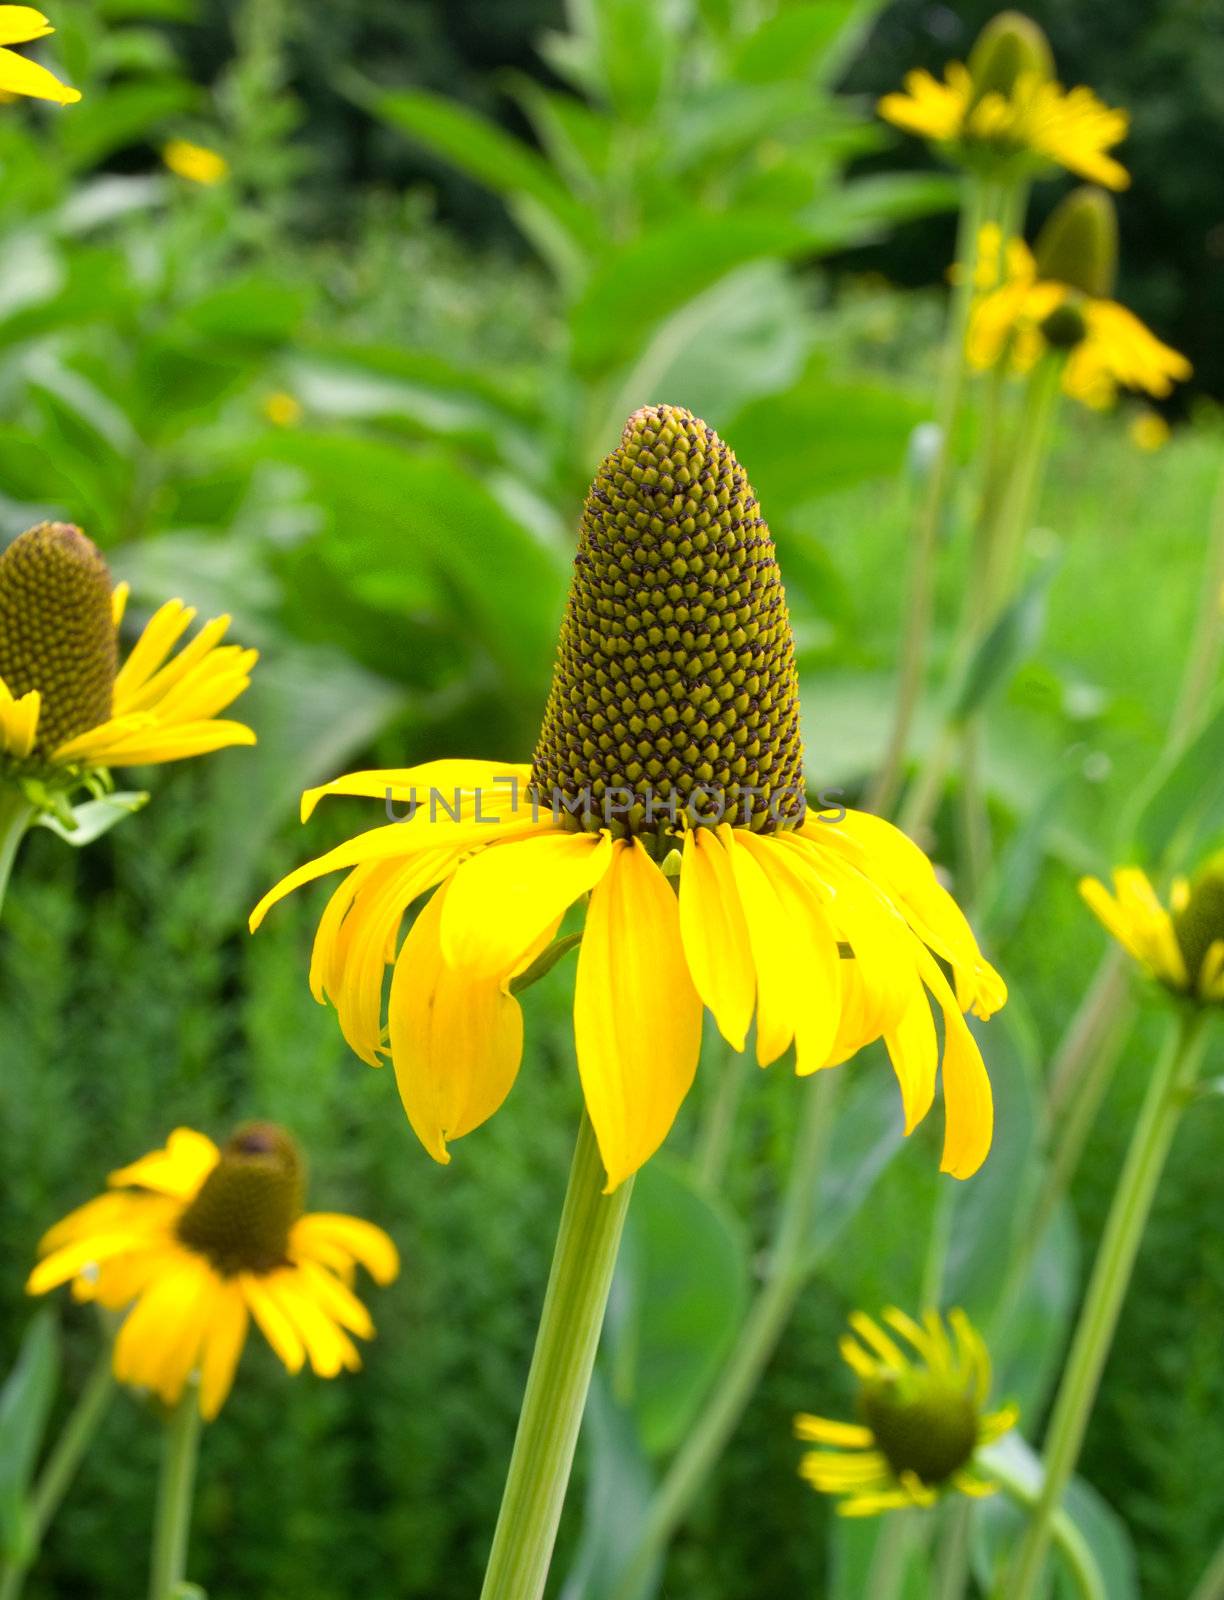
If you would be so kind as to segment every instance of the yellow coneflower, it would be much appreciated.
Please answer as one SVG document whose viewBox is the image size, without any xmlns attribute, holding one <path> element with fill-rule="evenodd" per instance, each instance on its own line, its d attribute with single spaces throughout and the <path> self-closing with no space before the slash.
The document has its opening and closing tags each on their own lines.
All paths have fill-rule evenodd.
<svg viewBox="0 0 1224 1600">
<path fill-rule="evenodd" d="M 106 563 L 93 543 L 75 526 L 48 522 L 21 534 L 0 556 L 0 779 L 63 794 L 106 768 L 173 761 L 237 744 L 254 744 L 256 735 L 243 724 L 217 717 L 248 686 L 257 651 L 220 643 L 231 620 L 226 615 L 207 622 L 184 648 L 172 654 L 197 614 L 179 600 L 168 601 L 153 615 L 125 661 L 119 664 L 118 633 L 128 594 L 126 583 L 113 588 Z"/>
<path fill-rule="evenodd" d="M 1106 929 L 1149 974 L 1173 993 L 1207 1005 L 1224 1005 L 1224 853 L 1210 860 L 1191 881 L 1181 877 L 1173 883 L 1168 909 L 1163 905 L 1145 873 L 1136 867 L 1114 870 L 1114 893 L 1096 878 L 1085 877 L 1079 885 L 1082 896 Z"/>
<path fill-rule="evenodd" d="M 162 154 L 163 161 L 167 168 L 176 175 L 199 185 L 213 187 L 224 181 L 230 170 L 229 164 L 225 157 L 213 149 L 180 138 L 171 140 L 163 147 Z"/>
<path fill-rule="evenodd" d="M 382 1229 L 350 1215 L 303 1212 L 304 1172 L 295 1142 L 275 1124 L 253 1123 L 240 1127 L 221 1149 L 202 1133 L 179 1127 L 160 1149 L 109 1175 L 110 1191 L 64 1217 L 39 1243 L 41 1260 L 28 1279 L 27 1292 L 40 1295 L 71 1280 L 75 1297 L 125 1314 L 114 1345 L 115 1378 L 175 1403 L 198 1370 L 200 1411 L 205 1420 L 215 1417 L 230 1391 L 252 1316 L 287 1369 L 297 1373 L 306 1361 L 323 1378 L 361 1366 L 351 1334 L 367 1340 L 375 1332 L 369 1314 L 351 1290 L 356 1265 L 362 1265 L 379 1285 L 389 1283 L 399 1271 L 396 1247 Z"/>
<path fill-rule="evenodd" d="M 904 79 L 905 91 L 886 94 L 878 104 L 879 115 L 897 127 L 931 142 L 953 163 L 999 176 L 1022 176 L 1056 165 L 1115 190 L 1130 183 L 1125 169 L 1108 152 L 1127 135 L 1128 114 L 1108 107 L 1086 86 L 1067 91 L 1053 79 L 1049 46 L 1040 29 L 1026 17 L 1008 11 L 995 18 L 978 39 L 967 63 L 953 62 L 946 65 L 942 82 L 924 69 L 912 70 Z"/>
<path fill-rule="evenodd" d="M 9 96 L 21 96 L 49 100 L 65 106 L 81 100 L 79 91 L 62 83 L 47 69 L 12 50 L 9 46 L 30 42 L 50 35 L 55 31 L 44 14 L 36 9 L 21 5 L 0 5 L 0 93 Z"/>
<path fill-rule="evenodd" d="M 1134 314 L 1110 297 L 1116 270 L 1116 221 L 1111 200 L 1099 190 L 1082 189 L 1065 198 L 1039 234 L 1035 253 L 1019 238 L 1006 243 L 1000 287 L 980 298 L 972 313 L 966 351 L 971 365 L 982 370 L 1004 361 L 1016 372 L 1029 372 L 1047 352 L 1065 359 L 1061 381 L 1064 392 L 1097 410 L 1112 405 L 1121 387 L 1164 398 L 1193 371 L 1185 357 L 1160 341 Z"/>
<path fill-rule="evenodd" d="M 1153 453 L 1162 449 L 1168 442 L 1171 436 L 1170 426 L 1166 419 L 1157 411 L 1145 408 L 1132 419 L 1128 429 L 1128 436 L 1136 448 L 1145 453 Z"/>
<path fill-rule="evenodd" d="M 801 1414 L 794 1419 L 797 1438 L 826 1448 L 805 1453 L 798 1471 L 818 1492 L 839 1496 L 838 1514 L 862 1517 L 909 1505 L 930 1506 L 949 1490 L 976 1497 L 993 1494 L 995 1485 L 974 1471 L 975 1452 L 1009 1432 L 1018 1417 L 1017 1407 L 1008 1404 L 990 1413 L 991 1363 L 985 1344 L 962 1311 L 953 1310 L 944 1321 L 936 1311 L 927 1311 L 921 1324 L 896 1308 L 889 1308 L 878 1322 L 860 1311 L 852 1315 L 840 1352 L 859 1380 L 858 1409 L 861 1420 L 854 1423 Z M 911 1347 L 905 1350 L 880 1322 Z"/>
<path fill-rule="evenodd" d="M 883 819 L 850 811 L 815 815 L 806 808 L 794 647 L 773 544 L 742 467 L 715 432 L 684 409 L 653 405 L 634 414 L 589 491 L 552 687 L 532 763 L 444 760 L 415 768 L 354 773 L 305 794 L 304 820 L 325 794 L 418 801 L 412 817 L 370 830 L 289 874 L 255 908 L 252 927 L 287 893 L 330 872 L 348 870 L 320 919 L 310 970 L 315 999 L 334 1004 L 349 1045 L 374 1066 L 389 1051 L 409 1121 L 434 1159 L 495 1112 L 515 1081 L 523 1043 L 515 981 L 566 946 L 552 944 L 569 907 L 588 899 L 577 970 L 574 1018 L 579 1074 L 611 1190 L 635 1171 L 663 1141 L 695 1076 L 704 1005 L 734 1049 L 742 1050 L 755 1016 L 757 1061 L 772 1063 L 792 1045 L 801 1075 L 843 1061 L 869 1041 L 884 1038 L 900 1082 L 907 1129 L 923 1119 L 934 1098 L 939 1051 L 927 990 L 944 1016 L 945 1170 L 966 1177 L 983 1161 L 991 1140 L 991 1086 L 962 1010 L 988 1017 L 1006 993 L 922 851 Z M 397 953 L 398 930 L 410 905 L 433 890 Z M 384 1022 L 383 973 L 395 963 Z"/>
</svg>

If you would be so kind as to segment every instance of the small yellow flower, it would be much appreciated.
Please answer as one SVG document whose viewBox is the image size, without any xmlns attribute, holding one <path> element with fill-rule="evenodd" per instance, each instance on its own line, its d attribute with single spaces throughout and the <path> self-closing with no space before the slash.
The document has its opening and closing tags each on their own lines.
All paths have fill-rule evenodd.
<svg viewBox="0 0 1224 1600">
<path fill-rule="evenodd" d="M 823 820 L 806 809 L 794 646 L 773 543 L 740 463 L 709 426 L 682 409 L 658 405 L 635 413 L 588 494 L 553 683 L 532 763 L 454 760 L 343 777 L 303 795 L 304 821 L 325 795 L 417 802 L 410 816 L 371 830 L 289 874 L 255 908 L 252 929 L 290 891 L 332 872 L 346 872 L 320 919 L 310 970 L 315 999 L 334 1004 L 345 1039 L 372 1066 L 389 1053 L 409 1121 L 434 1159 L 496 1112 L 515 1081 L 523 1046 L 517 981 L 567 946 L 552 943 L 570 907 L 586 904 L 573 1007 L 578 1071 L 611 1189 L 637 1170 L 664 1140 L 695 1077 L 705 1007 L 735 1050 L 742 1050 L 755 1018 L 757 1062 L 767 1066 L 793 1046 L 801 1075 L 843 1062 L 869 1041 L 884 1039 L 899 1080 L 907 1130 L 923 1119 L 934 1099 L 940 1054 L 928 992 L 944 1017 L 945 1170 L 965 1178 L 985 1159 L 992 1133 L 991 1086 L 964 1011 L 988 1017 L 1007 993 L 921 849 L 883 819 L 850 810 Z M 399 947 L 399 931 L 412 904 L 431 895 Z M 383 1020 L 386 965 L 395 965 Z"/>
<path fill-rule="evenodd" d="M 1171 992 L 1206 1005 L 1224 1005 L 1224 853 L 1211 859 L 1192 880 L 1175 880 L 1166 910 L 1144 872 L 1136 868 L 1119 868 L 1113 872 L 1114 894 L 1096 878 L 1086 877 L 1080 883 L 1080 893 L 1106 929 L 1147 972 Z"/>
<path fill-rule="evenodd" d="M 26 1284 L 29 1294 L 43 1294 L 71 1280 L 74 1297 L 125 1314 L 114 1346 L 113 1367 L 117 1380 L 155 1393 L 172 1406 L 198 1371 L 200 1412 L 207 1421 L 216 1416 L 230 1391 L 252 1317 L 288 1370 L 297 1373 L 306 1361 L 323 1378 L 360 1367 L 360 1356 L 349 1334 L 368 1340 L 375 1331 L 367 1309 L 351 1290 L 358 1263 L 381 1285 L 399 1272 L 396 1247 L 380 1228 L 350 1215 L 303 1212 L 303 1169 L 297 1146 L 281 1128 L 254 1122 L 239 1129 L 222 1148 L 189 1127 L 176 1129 L 164 1147 L 109 1175 L 110 1190 L 64 1217 L 39 1243 L 40 1260 Z"/>
<path fill-rule="evenodd" d="M 177 655 L 171 654 L 197 615 L 179 600 L 168 601 L 154 614 L 122 666 L 118 658 L 118 632 L 129 592 L 126 583 L 112 589 L 109 571 L 98 549 L 77 527 L 51 522 L 25 532 L 0 555 L 0 780 L 37 783 L 64 793 L 106 768 L 169 762 L 237 744 L 254 744 L 255 736 L 245 725 L 217 717 L 248 686 L 257 651 L 220 643 L 231 620 L 225 615 L 208 622 Z"/>
<path fill-rule="evenodd" d="M 1132 419 L 1128 431 L 1130 439 L 1137 449 L 1147 453 L 1153 453 L 1163 448 L 1171 436 L 1171 429 L 1165 418 L 1158 412 L 1145 408 Z"/>
<path fill-rule="evenodd" d="M 1065 90 L 1052 77 L 1048 45 L 1035 23 L 1015 13 L 1003 13 L 989 25 L 977 42 L 968 64 L 953 62 L 946 65 L 942 81 L 921 68 L 906 74 L 903 92 L 889 93 L 878 104 L 879 114 L 896 127 L 934 143 L 953 163 L 998 174 L 1036 173 L 1055 164 L 1114 190 L 1126 187 L 1130 180 L 1124 168 L 1107 152 L 1125 137 L 1129 121 L 1125 112 L 1108 108 L 1086 87 Z"/>
<path fill-rule="evenodd" d="M 163 160 L 168 169 L 179 177 L 204 186 L 214 186 L 220 184 L 228 175 L 230 170 L 228 161 L 219 152 L 183 139 L 173 139 L 166 144 L 162 152 Z"/>
<path fill-rule="evenodd" d="M 973 1471 L 976 1452 L 1009 1432 L 1018 1416 L 1013 1404 L 988 1413 L 992 1367 L 984 1342 L 961 1310 L 953 1310 L 944 1321 L 935 1310 L 926 1312 L 921 1325 L 897 1308 L 889 1308 L 878 1322 L 860 1311 L 853 1314 L 839 1348 L 859 1381 L 858 1408 L 861 1420 L 855 1424 L 800 1413 L 795 1419 L 796 1437 L 826 1448 L 805 1453 L 798 1471 L 818 1492 L 839 1496 L 838 1514 L 860 1518 L 904 1506 L 930 1506 L 949 1490 L 976 1497 L 993 1494 L 995 1486 Z M 881 1322 L 910 1347 L 904 1349 Z"/>
<path fill-rule="evenodd" d="M 283 390 L 277 390 L 268 395 L 263 402 L 263 412 L 266 419 L 276 427 L 285 428 L 296 426 L 302 420 L 303 410 L 301 402 L 292 394 Z"/>
<path fill-rule="evenodd" d="M 22 5 L 0 5 L 0 91 L 6 96 L 39 98 L 66 105 L 81 101 L 81 92 L 60 82 L 49 70 L 6 47 L 36 40 L 51 35 L 55 31 L 41 11 Z"/>
</svg>

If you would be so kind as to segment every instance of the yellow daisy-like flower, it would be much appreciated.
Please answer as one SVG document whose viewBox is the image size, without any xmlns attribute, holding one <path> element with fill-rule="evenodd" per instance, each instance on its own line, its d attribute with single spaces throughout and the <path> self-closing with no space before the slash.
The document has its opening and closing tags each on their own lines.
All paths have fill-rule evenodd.
<svg viewBox="0 0 1224 1600">
<path fill-rule="evenodd" d="M 1173 883 L 1168 909 L 1163 905 L 1145 873 L 1137 868 L 1116 869 L 1113 874 L 1114 893 L 1097 879 L 1088 876 L 1080 882 L 1080 893 L 1106 929 L 1147 972 L 1171 992 L 1206 1005 L 1224 1005 L 1224 855 L 1213 858 L 1191 881 L 1181 877 Z"/>
<path fill-rule="evenodd" d="M 878 1322 L 860 1311 L 853 1314 L 839 1350 L 859 1380 L 858 1409 L 861 1421 L 854 1423 L 801 1414 L 794 1419 L 797 1438 L 824 1447 L 804 1454 L 798 1471 L 818 1492 L 839 1496 L 838 1514 L 859 1518 L 906 1506 L 930 1506 L 950 1490 L 978 1498 L 993 1493 L 995 1486 L 973 1471 L 975 1453 L 1013 1428 L 1019 1411 L 1011 1404 L 988 1413 L 991 1385 L 991 1361 L 984 1343 L 963 1312 L 954 1309 L 944 1321 L 936 1311 L 927 1311 L 921 1325 L 897 1308 L 889 1308 Z"/>
<path fill-rule="evenodd" d="M 48 36 L 55 31 L 44 14 L 36 9 L 21 5 L 0 5 L 0 93 L 10 96 L 38 98 L 66 105 L 80 101 L 81 95 L 79 91 L 62 83 L 47 69 L 12 50 L 9 46 L 26 43 Z"/>
<path fill-rule="evenodd" d="M 49 522 L 20 535 L 0 556 L 0 777 L 63 793 L 110 767 L 166 762 L 256 740 L 248 726 L 217 717 L 248 686 L 257 651 L 220 643 L 231 621 L 226 615 L 207 622 L 184 648 L 174 653 L 197 613 L 177 599 L 167 602 L 153 615 L 123 665 L 119 665 L 118 634 L 129 590 L 125 583 L 113 588 L 106 564 L 94 544 L 72 525 Z"/>
<path fill-rule="evenodd" d="M 1006 244 L 1004 281 L 999 288 L 981 298 L 972 312 L 966 350 L 971 365 L 982 371 L 1005 359 L 1015 372 L 1026 373 L 1051 349 L 1067 353 L 1061 384 L 1066 394 L 1095 409 L 1104 409 L 1115 402 L 1120 387 L 1145 392 L 1156 398 L 1168 397 L 1175 382 L 1185 381 L 1193 370 L 1185 357 L 1158 339 L 1135 315 L 1111 298 L 1089 294 L 1072 284 L 1040 274 L 1034 254 L 1022 240 L 1012 239 Z"/>
<path fill-rule="evenodd" d="M 176 1403 L 194 1374 L 199 1374 L 199 1407 L 206 1421 L 216 1416 L 230 1391 L 252 1317 L 287 1370 L 297 1373 L 306 1362 L 323 1378 L 361 1367 L 352 1335 L 368 1340 L 375 1332 L 369 1313 L 351 1289 L 360 1264 L 379 1285 L 398 1275 L 398 1255 L 392 1240 L 378 1227 L 348 1214 L 303 1213 L 304 1173 L 293 1139 L 275 1125 L 254 1122 L 239 1129 L 222 1148 L 194 1129 L 178 1128 L 160 1149 L 109 1175 L 110 1191 L 84 1204 L 52 1228 L 39 1243 L 40 1261 L 28 1279 L 27 1292 L 39 1295 L 71 1281 L 74 1297 L 125 1314 L 113 1348 L 115 1378 Z"/>
<path fill-rule="evenodd" d="M 991 1088 L 964 1010 L 988 1017 L 1006 993 L 922 851 L 883 819 L 840 809 L 818 816 L 806 810 L 794 647 L 773 544 L 742 468 L 715 432 L 687 411 L 662 405 L 636 412 L 588 493 L 554 680 L 532 763 L 460 760 L 348 775 L 305 794 L 304 821 L 324 795 L 373 796 L 412 810 L 288 874 L 255 908 L 252 928 L 290 891 L 334 871 L 347 872 L 320 919 L 310 970 L 315 999 L 334 1004 L 345 1039 L 372 1066 L 389 1052 L 409 1121 L 434 1159 L 497 1111 L 520 1067 L 523 1025 L 516 990 L 575 941 L 556 937 L 571 906 L 587 904 L 576 978 L 574 1025 L 580 1079 L 611 1189 L 634 1172 L 663 1142 L 695 1077 L 705 1006 L 732 1047 L 742 1050 L 755 1017 L 757 1061 L 766 1066 L 793 1046 L 801 1075 L 844 1061 L 870 1040 L 884 1039 L 900 1082 L 907 1130 L 923 1119 L 934 1098 L 940 1050 L 927 992 L 944 1017 L 945 1170 L 965 1177 L 982 1163 L 991 1141 Z M 400 947 L 398 931 L 411 904 L 432 891 Z M 384 1011 L 384 970 L 395 967 Z"/>
<path fill-rule="evenodd" d="M 220 184 L 228 176 L 230 169 L 228 161 L 219 152 L 183 139 L 173 139 L 164 146 L 162 153 L 164 163 L 171 172 L 191 182 L 210 187 Z"/>
</svg>

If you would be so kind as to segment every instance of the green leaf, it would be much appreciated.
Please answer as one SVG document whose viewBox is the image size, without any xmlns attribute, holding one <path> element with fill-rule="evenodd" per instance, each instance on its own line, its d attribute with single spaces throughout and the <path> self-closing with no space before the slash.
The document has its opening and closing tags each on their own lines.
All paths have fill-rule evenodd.
<svg viewBox="0 0 1224 1600">
<path fill-rule="evenodd" d="M 587 1461 L 587 1483 L 581 1536 L 570 1571 L 560 1592 L 560 1600 L 611 1600 L 626 1556 L 637 1547 L 637 1534 L 647 1514 L 653 1489 L 653 1474 L 639 1442 L 632 1412 L 616 1401 L 602 1371 L 595 1372 L 583 1417 L 581 1440 Z M 643 1595 L 653 1593 L 658 1575 L 652 1575 L 643 1586 Z"/>
<path fill-rule="evenodd" d="M 60 1369 L 59 1325 L 53 1311 L 45 1307 L 32 1317 L 20 1345 L 15 1363 L 0 1389 L 0 1552 L 7 1561 L 19 1560 L 27 1553 L 26 1501 L 59 1379 Z"/>
<path fill-rule="evenodd" d="M 811 3 L 793 4 L 779 11 L 739 43 L 730 60 L 730 71 L 744 83 L 772 84 L 794 78 L 809 79 L 815 76 L 827 82 L 826 57 L 832 57 L 843 32 L 864 8 L 853 0 L 811 0 Z"/>
<path fill-rule="evenodd" d="M 948 721 L 954 726 L 961 726 L 1005 688 L 1017 669 L 1034 651 L 1044 628 L 1049 587 L 1057 565 L 1049 560 L 1032 578 L 1014 601 L 1008 606 L 991 627 L 967 664 L 953 699 Z"/>
<path fill-rule="evenodd" d="M 173 119 L 181 116 L 198 103 L 200 90 L 180 77 L 116 84 L 99 94 L 88 94 L 74 110 L 81 114 L 61 120 L 57 129 L 70 162 L 78 168 L 93 167 L 115 152 L 153 136 Z"/>
<path fill-rule="evenodd" d="M 38 825 L 47 829 L 75 848 L 81 848 L 93 842 L 128 817 L 141 810 L 149 801 L 149 793 L 141 791 L 114 792 L 73 806 L 70 812 L 74 826 L 70 827 L 56 815 L 44 812 L 36 819 Z"/>
<path fill-rule="evenodd" d="M 1121 828 L 1122 856 L 1137 864 L 1176 870 L 1193 861 L 1219 834 L 1224 808 L 1224 694 L 1220 694 L 1185 745 L 1159 761 L 1149 781 L 1139 792 Z"/>
<path fill-rule="evenodd" d="M 809 1236 L 809 1249 L 814 1262 L 828 1258 L 844 1231 L 861 1212 L 879 1180 L 904 1145 L 904 1123 L 894 1085 L 869 1064 L 861 1071 L 854 1071 L 835 1112 L 836 1133 L 827 1152 L 813 1199 L 812 1227 Z M 837 1070 L 849 1072 L 848 1066 Z"/>
<path fill-rule="evenodd" d="M 748 1299 L 748 1268 L 744 1237 L 730 1209 L 698 1187 L 685 1167 L 658 1156 L 638 1176 L 615 1288 L 609 1343 L 616 1393 L 633 1411 L 644 1450 L 652 1456 L 672 1450 L 690 1426 L 742 1321 Z"/>
</svg>

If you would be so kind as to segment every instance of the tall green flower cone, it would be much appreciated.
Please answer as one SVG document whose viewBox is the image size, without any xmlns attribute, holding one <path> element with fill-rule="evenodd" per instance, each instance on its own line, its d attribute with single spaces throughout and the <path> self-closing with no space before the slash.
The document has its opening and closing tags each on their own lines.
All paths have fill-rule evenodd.
<svg viewBox="0 0 1224 1600">
<path fill-rule="evenodd" d="M 245 1271 L 267 1273 L 286 1261 L 290 1229 L 304 1209 L 305 1167 L 295 1141 L 275 1124 L 255 1122 L 240 1126 L 222 1148 L 219 1160 L 178 1222 L 178 1235 L 184 1243 L 206 1255 L 219 1272 L 229 1274 Z"/>
<path fill-rule="evenodd" d="M 1109 298 L 1113 294 L 1116 281 L 1118 253 L 1118 229 L 1116 208 L 1111 197 L 1103 189 L 1085 185 L 1069 193 L 1053 211 L 1038 235 L 1034 252 L 1041 279 L 1063 283 L 1093 298 Z"/>
<path fill-rule="evenodd" d="M 109 719 L 117 666 L 117 643 L 112 611 L 112 586 L 108 567 L 94 544 L 76 526 L 60 523 L 44 523 L 19 536 L 0 556 L 0 677 L 15 698 L 37 689 L 42 697 L 35 753 L 48 754 L 73 737 Z"/>
<path fill-rule="evenodd" d="M 1009 96 L 1022 75 L 1034 75 L 1046 81 L 1053 76 L 1054 64 L 1049 43 L 1043 30 L 1029 18 L 1012 9 L 996 15 L 981 31 L 970 53 L 967 64 L 973 84 L 973 105 L 990 92 Z"/>
<path fill-rule="evenodd" d="M 743 468 L 715 432 L 686 409 L 658 404 L 631 416 L 617 448 L 604 460 L 588 493 L 552 686 L 533 763 L 533 788 L 569 827 L 635 834 L 662 848 L 668 830 L 681 821 L 726 821 L 764 831 L 795 826 L 804 813 L 797 674 L 791 630 L 773 542 Z"/>
</svg>

